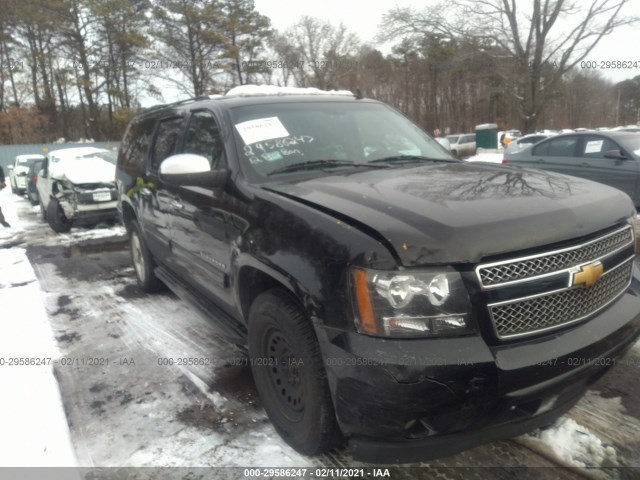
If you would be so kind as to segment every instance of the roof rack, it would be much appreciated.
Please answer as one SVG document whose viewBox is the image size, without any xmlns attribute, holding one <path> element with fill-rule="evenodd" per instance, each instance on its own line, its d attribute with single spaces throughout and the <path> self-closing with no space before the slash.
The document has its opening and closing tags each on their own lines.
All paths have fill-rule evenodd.
<svg viewBox="0 0 640 480">
<path fill-rule="evenodd" d="M 185 104 L 203 100 L 209 100 L 211 97 L 204 95 L 206 96 L 198 96 L 167 104 L 160 104 L 149 107 L 144 110 L 144 113 L 153 111 L 164 108 L 179 106 Z"/>
</svg>

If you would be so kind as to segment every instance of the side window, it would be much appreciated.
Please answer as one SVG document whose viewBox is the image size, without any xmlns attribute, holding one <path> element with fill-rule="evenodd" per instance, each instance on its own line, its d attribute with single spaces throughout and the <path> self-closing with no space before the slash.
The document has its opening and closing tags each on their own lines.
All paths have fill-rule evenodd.
<svg viewBox="0 0 640 480">
<path fill-rule="evenodd" d="M 208 111 L 195 111 L 191 116 L 185 137 L 183 153 L 191 153 L 203 156 L 209 160 L 212 169 L 220 168 L 220 164 L 223 151 L 223 145 L 220 137 L 220 133 L 214 117 L 212 113 Z"/>
<path fill-rule="evenodd" d="M 574 136 L 565 137 L 552 139 L 549 143 L 548 151 L 546 156 L 559 157 L 570 157 L 574 155 L 575 149 L 577 142 L 578 138 Z"/>
<path fill-rule="evenodd" d="M 546 141 L 542 142 L 533 148 L 532 153 L 533 156 L 545 156 L 547 155 L 549 150 L 549 146 L 551 141 Z"/>
<path fill-rule="evenodd" d="M 604 159 L 605 153 L 611 150 L 620 150 L 620 147 L 610 139 L 603 137 L 584 137 L 584 141 L 580 149 L 579 156 L 586 158 L 597 158 Z"/>
<path fill-rule="evenodd" d="M 152 150 L 150 170 L 156 173 L 160 164 L 163 160 L 171 155 L 175 152 L 179 137 L 182 131 L 184 122 L 182 117 L 176 117 L 168 119 L 161 120 L 158 125 L 154 144 Z"/>
<path fill-rule="evenodd" d="M 148 118 L 144 120 L 132 122 L 124 136 L 119 152 L 119 157 L 118 162 L 122 165 L 128 168 L 135 168 L 139 170 L 144 168 L 144 164 L 148 154 L 155 125 L 155 118 Z"/>
</svg>

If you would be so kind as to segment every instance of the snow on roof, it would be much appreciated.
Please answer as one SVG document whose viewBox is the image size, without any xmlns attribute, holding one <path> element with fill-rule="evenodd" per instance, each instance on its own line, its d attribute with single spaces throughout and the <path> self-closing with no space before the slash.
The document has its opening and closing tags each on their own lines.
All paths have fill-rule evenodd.
<svg viewBox="0 0 640 480">
<path fill-rule="evenodd" d="M 39 154 L 24 154 L 22 155 L 18 155 L 17 154 L 16 159 L 20 161 L 21 160 L 38 159 L 42 159 L 44 158 L 43 155 Z"/>
<path fill-rule="evenodd" d="M 283 87 L 271 85 L 241 85 L 243 86 L 234 87 L 226 93 L 226 96 L 244 96 L 267 95 L 329 95 L 354 96 L 353 92 L 346 90 L 334 90 L 326 91 L 311 87 L 306 88 L 292 87 Z"/>
<path fill-rule="evenodd" d="M 108 150 L 102 148 L 92 147 L 75 147 L 71 148 L 67 148 L 63 149 L 51 150 L 49 153 L 50 157 L 52 155 L 59 159 L 64 158 L 79 158 L 88 155 L 96 153 L 108 151 Z"/>
</svg>

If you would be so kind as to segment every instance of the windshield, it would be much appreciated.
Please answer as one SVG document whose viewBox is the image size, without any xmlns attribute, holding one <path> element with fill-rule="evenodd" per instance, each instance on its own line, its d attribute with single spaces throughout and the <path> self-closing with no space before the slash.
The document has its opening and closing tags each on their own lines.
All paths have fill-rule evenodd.
<svg viewBox="0 0 640 480">
<path fill-rule="evenodd" d="M 434 140 L 402 115 L 383 105 L 355 101 L 351 102 L 307 102 L 253 105 L 233 108 L 232 112 L 238 146 L 243 162 L 259 178 L 290 174 L 304 169 L 293 167 L 298 164 L 305 164 L 319 171 L 356 168 L 383 159 L 402 156 L 425 157 L 436 160 L 452 160 L 451 156 Z M 380 169 L 383 164 L 375 163 Z"/>
<path fill-rule="evenodd" d="M 42 159 L 38 158 L 23 158 L 21 159 L 17 159 L 17 165 L 24 166 L 31 166 L 35 161 L 40 160 Z"/>
</svg>

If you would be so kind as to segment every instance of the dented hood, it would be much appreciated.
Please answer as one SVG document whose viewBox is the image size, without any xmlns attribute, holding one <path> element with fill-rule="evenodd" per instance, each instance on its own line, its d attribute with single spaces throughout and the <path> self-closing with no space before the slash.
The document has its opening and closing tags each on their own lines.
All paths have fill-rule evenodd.
<svg viewBox="0 0 640 480">
<path fill-rule="evenodd" d="M 61 179 L 66 179 L 73 184 L 106 183 L 115 182 L 115 165 L 99 157 L 86 157 L 82 158 L 66 158 L 50 165 L 51 174 L 54 178 Z"/>
<path fill-rule="evenodd" d="M 488 256 L 531 248 L 574 238 L 606 228 L 631 216 L 635 211 L 629 197 L 618 190 L 586 180 L 553 173 L 500 166 L 463 163 L 433 164 L 416 167 L 371 170 L 266 186 L 270 190 L 322 210 L 367 232 L 375 231 L 379 240 L 393 250 L 405 266 L 445 263 L 475 263 Z"/>
</svg>

